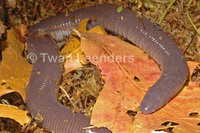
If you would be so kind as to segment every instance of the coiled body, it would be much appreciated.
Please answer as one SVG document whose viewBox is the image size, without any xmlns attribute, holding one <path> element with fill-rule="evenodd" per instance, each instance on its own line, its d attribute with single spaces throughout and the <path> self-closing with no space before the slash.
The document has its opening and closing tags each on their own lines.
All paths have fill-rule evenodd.
<svg viewBox="0 0 200 133">
<path fill-rule="evenodd" d="M 175 42 L 164 32 L 156 28 L 156 26 L 144 18 L 138 19 L 135 14 L 135 13 L 128 9 L 124 8 L 121 12 L 117 12 L 118 5 L 103 4 L 77 10 L 73 12 L 68 16 L 65 14 L 60 14 L 48 18 L 33 26 L 29 30 L 29 32 L 35 33 L 40 29 L 50 30 L 56 27 L 76 27 L 81 20 L 85 18 L 96 18 L 97 22 L 108 30 L 118 33 L 126 38 L 148 53 L 160 66 L 162 73 L 160 78 L 148 91 L 141 103 L 140 108 L 142 113 L 147 114 L 155 112 L 169 102 L 179 91 L 187 79 L 188 71 L 187 65 L 182 53 L 178 48 Z M 99 132 L 105 133 L 106 132 L 111 132 L 105 128 L 101 128 L 98 130 L 83 130 L 84 127 L 90 126 L 88 118 L 78 113 L 72 115 L 70 110 L 62 106 L 56 99 L 56 89 L 58 86 L 58 82 L 62 75 L 62 71 L 58 60 L 52 62 L 48 60 L 47 56 L 44 57 L 41 53 L 46 53 L 50 56 L 59 56 L 59 51 L 52 39 L 48 37 L 33 38 L 30 34 L 27 41 L 29 53 L 35 53 L 39 57 L 36 62 L 33 63 L 33 68 L 27 92 L 27 106 L 33 117 L 36 117 L 39 113 L 43 118 L 42 122 L 43 126 L 58 133 L 64 133 Z M 64 30 L 56 30 L 58 31 L 53 31 L 57 40 L 61 40 L 64 35 L 68 35 L 72 32 Z M 42 60 L 44 58 L 46 62 Z"/>
</svg>

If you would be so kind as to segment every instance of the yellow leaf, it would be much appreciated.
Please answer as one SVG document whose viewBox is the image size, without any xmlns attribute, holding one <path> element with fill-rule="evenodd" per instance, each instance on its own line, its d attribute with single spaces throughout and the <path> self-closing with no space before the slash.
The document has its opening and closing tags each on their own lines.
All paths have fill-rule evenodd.
<svg viewBox="0 0 200 133">
<path fill-rule="evenodd" d="M 12 92 L 18 92 L 22 97 L 24 101 L 26 96 L 25 93 L 24 88 L 26 84 L 29 79 L 31 71 L 31 66 L 22 55 L 23 50 L 24 48 L 24 44 L 20 42 L 15 31 L 12 29 L 8 31 L 7 38 L 8 38 L 2 45 L 3 48 L 2 53 L 2 59 L 3 57 L 0 67 L 0 85 L 1 83 L 0 90 L 0 96 Z"/>
<path fill-rule="evenodd" d="M 0 111 L 1 109 L 0 113 L 0 117 L 9 118 L 13 119 L 23 126 L 25 123 L 29 123 L 31 120 L 27 115 L 28 111 L 24 111 L 19 109 L 15 106 L 9 105 L 0 104 Z"/>
<path fill-rule="evenodd" d="M 73 70 L 83 67 L 83 64 L 87 64 L 87 61 L 85 60 L 85 56 L 80 46 L 81 46 L 80 39 L 76 37 L 72 36 L 69 40 L 69 43 L 65 46 L 61 52 L 61 55 L 66 56 L 64 57 L 68 57 L 67 58 L 64 65 L 65 71 L 64 73 L 67 73 Z M 102 27 L 98 26 L 93 28 L 88 31 L 86 29 L 86 25 L 89 19 L 82 20 L 78 27 L 77 30 L 85 32 L 95 33 L 102 34 L 107 34 L 105 30 Z M 71 34 L 75 34 L 74 32 Z"/>
</svg>

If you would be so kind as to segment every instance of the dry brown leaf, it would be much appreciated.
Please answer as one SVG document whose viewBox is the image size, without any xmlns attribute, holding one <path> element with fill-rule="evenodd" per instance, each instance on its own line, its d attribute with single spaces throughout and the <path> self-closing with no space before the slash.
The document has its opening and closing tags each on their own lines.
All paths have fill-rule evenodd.
<svg viewBox="0 0 200 133">
<path fill-rule="evenodd" d="M 6 28 L 2 23 L 2 21 L 0 21 L 0 39 L 3 33 L 4 33 Z"/>
<path fill-rule="evenodd" d="M 63 73 L 67 73 L 73 70 L 83 67 L 84 64 L 87 64 L 87 61 L 85 60 L 85 56 L 81 48 L 81 44 L 80 39 L 75 36 L 71 36 L 69 40 L 69 43 L 65 46 L 61 52 L 61 56 L 62 55 L 66 57 L 66 60 L 64 64 L 65 72 Z M 86 25 L 89 19 L 84 19 L 79 25 L 77 29 L 77 30 L 86 32 L 95 33 L 103 34 L 107 34 L 103 28 L 99 26 L 93 28 L 88 31 L 86 29 Z M 75 34 L 74 32 L 71 34 Z"/>
<path fill-rule="evenodd" d="M 22 97 L 25 101 L 26 95 L 24 88 L 29 79 L 31 71 L 31 64 L 26 61 L 26 58 L 23 57 L 22 54 L 24 48 L 24 44 L 20 43 L 20 42 L 17 37 L 17 35 L 13 29 L 9 30 L 8 29 L 7 37 L 8 39 L 2 44 L 3 46 L 2 57 L 3 59 L 0 66 L 0 85 L 1 83 L 0 90 L 0 96 L 12 92 L 18 92 Z"/>
<path fill-rule="evenodd" d="M 101 93 L 94 107 L 92 115 L 91 124 L 92 124 L 98 127 L 106 126 L 107 127 L 114 132 L 137 132 L 151 132 L 157 129 L 162 128 L 167 128 L 162 126 L 162 123 L 169 121 L 177 122 L 180 125 L 176 125 L 175 131 L 180 132 L 197 132 L 200 130 L 200 126 L 198 126 L 200 119 L 199 115 L 194 118 L 189 116 L 190 113 L 195 112 L 200 113 L 200 87 L 189 86 L 184 88 L 179 95 L 175 98 L 163 108 L 153 114 L 147 115 L 142 114 L 138 112 L 134 119 L 127 114 L 128 110 L 137 111 L 138 108 L 143 97 L 150 86 L 154 84 L 159 77 L 160 73 L 159 69 L 156 63 L 151 60 L 149 60 L 147 55 L 146 55 L 140 50 L 132 45 L 125 43 L 119 39 L 114 37 L 103 35 L 85 33 L 81 32 L 82 49 L 88 56 L 89 60 L 100 68 L 105 82 L 104 88 Z M 126 59 L 120 62 L 116 56 L 126 57 Z M 134 62 L 130 62 L 128 58 L 132 54 L 134 58 Z M 194 67 L 190 68 L 194 70 Z M 193 63 L 192 67 L 193 65 L 197 63 Z M 139 79 L 139 82 L 136 80 Z"/>
<path fill-rule="evenodd" d="M 189 72 L 191 76 L 192 74 L 194 70 L 197 66 L 199 63 L 197 62 L 191 61 L 187 61 L 188 66 L 189 68 Z M 190 75 L 189 78 L 190 82 L 191 81 L 191 77 Z"/>
<path fill-rule="evenodd" d="M 168 121 L 170 121 L 180 124 L 178 125 L 174 125 L 174 127 L 175 127 L 173 131 L 176 133 L 199 133 L 200 129 L 200 126 L 198 125 L 200 121 L 200 115 L 198 115 L 200 111 L 200 87 L 194 87 L 186 86 L 180 94 L 169 103 L 162 109 L 155 113 L 150 115 L 144 115 L 140 113 L 141 114 L 136 115 L 136 116 L 133 123 L 133 128 L 135 132 L 149 132 L 153 130 L 153 129 L 166 128 L 162 124 Z M 191 116 L 191 113 L 197 113 L 198 114 L 196 116 Z"/>
<path fill-rule="evenodd" d="M 24 124 L 28 123 L 32 120 L 27 116 L 28 111 L 19 110 L 16 106 L 8 105 L 0 104 L 0 111 L 1 109 L 0 113 L 0 117 L 9 118 L 13 119 L 23 126 L 24 126 Z"/>
<path fill-rule="evenodd" d="M 187 63 L 189 68 L 190 76 L 192 74 L 194 70 L 197 66 L 199 63 L 194 61 L 187 61 Z"/>
</svg>

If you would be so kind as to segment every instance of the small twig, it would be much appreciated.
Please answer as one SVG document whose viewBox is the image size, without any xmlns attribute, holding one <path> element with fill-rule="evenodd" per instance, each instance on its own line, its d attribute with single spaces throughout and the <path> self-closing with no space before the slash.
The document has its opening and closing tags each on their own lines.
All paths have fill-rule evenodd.
<svg viewBox="0 0 200 133">
<path fill-rule="evenodd" d="M 195 31 L 193 38 L 192 36 L 192 38 L 190 42 L 187 46 L 183 52 L 183 54 L 185 54 L 187 50 L 191 45 L 195 37 L 196 33 Z"/>
<path fill-rule="evenodd" d="M 81 35 L 81 33 L 76 29 L 72 29 L 80 38 L 84 39 Z"/>
<path fill-rule="evenodd" d="M 190 5 L 192 1 L 193 0 L 190 0 L 187 7 L 187 16 L 189 20 L 193 27 L 200 36 L 200 32 L 194 24 L 189 15 L 189 11 Z"/>
<path fill-rule="evenodd" d="M 87 127 L 82 128 L 85 129 L 83 130 L 95 128 L 95 126 L 89 126 Z"/>
<path fill-rule="evenodd" d="M 69 95 L 65 90 L 63 87 L 63 86 L 60 85 L 59 87 L 63 93 L 67 96 L 68 100 L 70 101 L 74 108 L 75 110 L 75 105 L 71 99 Z"/>
<path fill-rule="evenodd" d="M 174 3 L 176 0 L 173 0 L 167 8 L 161 18 L 158 24 L 160 25 L 166 15 L 166 14 L 170 8 Z"/>
<path fill-rule="evenodd" d="M 49 1 L 46 8 L 44 13 L 42 17 L 43 20 L 44 18 L 47 13 L 49 7 L 51 3 L 51 1 L 49 0 Z"/>
</svg>

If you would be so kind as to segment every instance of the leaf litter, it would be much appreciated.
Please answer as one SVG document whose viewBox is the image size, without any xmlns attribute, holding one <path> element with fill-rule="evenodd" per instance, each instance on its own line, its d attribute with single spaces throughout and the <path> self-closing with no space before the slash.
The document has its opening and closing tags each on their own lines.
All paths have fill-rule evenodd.
<svg viewBox="0 0 200 133">
<path fill-rule="evenodd" d="M 33 1 L 25 2 L 21 0 L 16 2 L 16 5 L 12 5 L 12 7 L 9 7 L 9 17 L 12 26 L 23 24 L 30 26 L 44 18 L 55 13 L 62 12 L 68 12 L 76 8 L 80 8 L 95 4 L 99 4 L 103 2 L 101 0 L 84 2 L 84 1 L 78 2 L 80 1 L 53 1 L 55 0 L 47 1 Z M 175 3 L 168 12 L 162 24 L 161 24 L 167 32 L 171 34 L 177 43 L 180 44 L 179 46 L 185 53 L 187 60 L 194 60 L 199 61 L 199 56 L 198 52 L 200 51 L 197 43 L 198 36 L 194 33 L 192 28 L 189 22 L 185 16 L 186 6 L 188 1 L 176 1 Z M 169 2 L 157 0 L 144 0 L 146 1 L 135 0 L 131 2 L 128 0 L 123 1 L 110 1 L 110 3 L 119 4 L 131 8 L 139 13 L 141 13 L 148 18 L 153 22 L 158 22 L 160 17 L 165 10 Z M 104 83 L 101 78 L 97 78 L 101 70 L 96 69 L 93 65 L 90 64 L 85 66 L 79 70 L 75 70 L 70 73 L 68 78 L 74 82 L 70 83 L 73 87 L 75 85 L 79 89 L 84 80 L 92 77 L 92 80 L 96 80 L 99 85 L 94 86 L 99 86 L 98 93 L 101 89 Z M 194 0 L 192 4 L 190 9 L 192 12 L 191 17 L 197 27 L 199 27 L 199 17 L 198 12 L 199 2 L 196 0 Z M 31 131 L 42 132 L 48 132 L 43 130 L 40 125 L 36 126 L 32 123 L 27 127 L 23 129 L 23 132 Z M 199 67 L 197 67 L 192 75 L 192 80 L 199 82 Z M 71 97 L 75 96 L 76 98 L 80 96 L 79 94 L 84 92 L 80 91 L 75 92 L 77 93 L 72 93 Z M 81 107 L 86 103 L 82 101 L 87 101 L 87 97 L 85 100 L 79 101 L 75 103 L 82 103 Z M 168 122 L 167 126 L 172 125 L 172 127 L 177 124 L 172 122 Z M 91 111 L 92 107 L 93 106 L 89 106 L 89 109 L 85 109 Z M 94 84 L 94 81 L 85 83 Z M 93 91 L 92 94 L 93 96 L 96 95 Z M 169 132 L 174 128 L 169 128 Z M 92 74 L 88 73 L 95 73 L 93 77 Z M 89 76 L 85 76 L 85 72 Z M 85 114 L 91 115 L 89 112 Z M 69 82 L 68 79 L 64 81 Z M 189 48 L 185 50 L 187 46 Z M 74 109 L 73 105 L 71 108 Z M 68 101 L 64 103 L 69 103 Z M 4 129 L 9 131 L 9 129 Z M 77 108 L 74 110 L 78 110 Z M 80 109 L 83 110 L 83 108 Z"/>
</svg>

